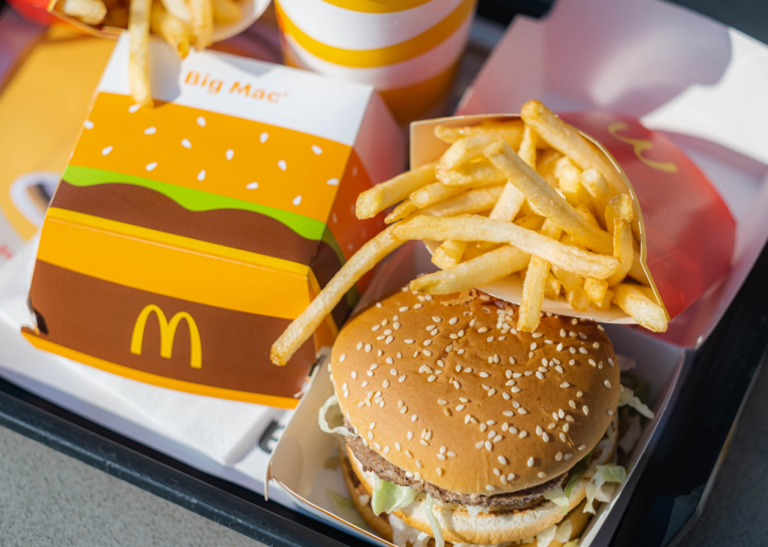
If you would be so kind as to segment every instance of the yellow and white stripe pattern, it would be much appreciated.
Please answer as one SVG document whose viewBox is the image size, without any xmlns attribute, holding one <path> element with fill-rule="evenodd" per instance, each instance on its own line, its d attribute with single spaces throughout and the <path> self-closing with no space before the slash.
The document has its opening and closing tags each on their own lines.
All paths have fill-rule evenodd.
<svg viewBox="0 0 768 547">
<path fill-rule="evenodd" d="M 423 115 L 447 94 L 460 56 L 468 37 L 476 0 L 293 0 L 280 0 L 276 5 L 283 38 L 283 46 L 286 64 L 311 70 L 337 78 L 372 84 L 376 87 L 401 123 L 406 123 Z"/>
</svg>

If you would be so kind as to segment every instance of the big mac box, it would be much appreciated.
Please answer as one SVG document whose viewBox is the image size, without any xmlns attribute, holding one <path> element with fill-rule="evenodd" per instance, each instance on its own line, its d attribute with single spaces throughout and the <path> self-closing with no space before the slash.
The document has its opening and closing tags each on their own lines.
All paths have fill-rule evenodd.
<svg viewBox="0 0 768 547">
<path fill-rule="evenodd" d="M 219 53 L 194 53 L 180 63 L 166 44 L 151 40 L 155 108 L 139 108 L 130 98 L 126 66 L 130 43 L 125 35 L 118 42 L 100 82 L 89 113 L 44 222 L 29 301 L 37 322 L 22 330 L 25 337 L 37 347 L 128 378 L 181 391 L 288 408 L 295 406 L 318 346 L 328 345 L 365 286 L 365 279 L 351 290 L 324 324 L 284 370 L 277 370 L 268 360 L 269 346 L 357 249 L 384 227 L 380 217 L 360 222 L 354 215 L 354 199 L 364 189 L 395 174 L 403 162 L 401 137 L 394 119 L 371 86 L 335 81 L 309 73 Z"/>
</svg>

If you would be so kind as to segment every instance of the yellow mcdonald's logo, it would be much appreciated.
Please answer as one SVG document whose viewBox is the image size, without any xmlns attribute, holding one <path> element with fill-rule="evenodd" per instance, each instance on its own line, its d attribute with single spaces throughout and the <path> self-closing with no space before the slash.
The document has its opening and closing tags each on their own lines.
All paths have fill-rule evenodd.
<svg viewBox="0 0 768 547">
<path fill-rule="evenodd" d="M 144 332 L 148 318 L 154 312 L 157 316 L 160 328 L 160 336 L 161 344 L 160 353 L 161 357 L 170 359 L 172 355 L 172 349 L 177 327 L 182 319 L 186 320 L 190 332 L 191 348 L 190 367 L 195 368 L 201 368 L 202 356 L 200 334 L 194 319 L 186 312 L 175 313 L 169 323 L 161 308 L 152 304 L 146 306 L 139 315 L 135 323 L 132 335 L 130 350 L 132 354 L 141 355 Z"/>
<path fill-rule="evenodd" d="M 628 129 L 628 125 L 623 122 L 617 122 L 608 126 L 608 130 L 610 134 L 619 140 L 633 146 L 634 153 L 643 163 L 654 169 L 669 173 L 677 173 L 678 169 L 674 162 L 662 162 L 651 160 L 643 156 L 643 152 L 653 148 L 653 144 L 648 139 L 637 139 L 621 135 L 617 132 Z"/>
</svg>

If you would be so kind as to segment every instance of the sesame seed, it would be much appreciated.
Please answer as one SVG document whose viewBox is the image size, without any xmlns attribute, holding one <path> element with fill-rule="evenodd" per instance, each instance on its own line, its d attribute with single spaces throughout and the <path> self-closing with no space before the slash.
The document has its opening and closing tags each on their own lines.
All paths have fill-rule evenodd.
<svg viewBox="0 0 768 547">
<path fill-rule="evenodd" d="M 386 329 L 383 333 L 384 335 L 388 335 L 392 334 L 393 331 L 390 329 Z"/>
<path fill-rule="evenodd" d="M 565 418 L 567 422 L 573 423 L 574 421 L 573 417 L 569 415 L 566 415 Z"/>
<path fill-rule="evenodd" d="M 507 484 L 507 480 L 505 476 L 503 475 L 501 475 L 500 480 L 502 483 L 502 484 L 506 485 Z"/>
<path fill-rule="evenodd" d="M 496 476 L 500 476 L 501 474 L 500 470 L 498 468 L 494 468 L 493 471 L 493 472 Z"/>
<path fill-rule="evenodd" d="M 358 375 L 356 371 L 352 371 L 351 373 L 351 377 L 356 380 Z"/>
<path fill-rule="evenodd" d="M 458 318 L 456 317 L 454 317 L 449 320 L 449 324 L 453 325 L 457 323 L 458 322 Z"/>
<path fill-rule="evenodd" d="M 542 438 L 544 442 L 549 442 L 549 435 L 545 432 L 542 434 Z"/>
<path fill-rule="evenodd" d="M 406 436 L 408 440 L 412 440 L 413 438 L 413 433 L 412 431 L 408 431 Z"/>
<path fill-rule="evenodd" d="M 426 440 L 422 439 L 421 441 L 420 439 L 420 443 L 425 446 L 429 446 L 429 444 Z"/>
<path fill-rule="evenodd" d="M 543 431 L 541 427 L 537 425 L 535 430 L 537 435 L 540 436 L 543 432 Z"/>
<path fill-rule="evenodd" d="M 373 372 L 369 370 L 370 371 L 366 371 L 366 374 L 370 377 L 374 376 L 374 373 Z"/>
<path fill-rule="evenodd" d="M 543 373 L 547 373 L 548 371 L 548 369 L 544 367 L 539 367 L 538 370 Z"/>
<path fill-rule="evenodd" d="M 573 366 L 574 364 L 575 366 L 575 361 L 576 360 L 573 359 L 569 360 L 569 365 Z"/>
<path fill-rule="evenodd" d="M 475 445 L 478 450 L 484 446 L 484 441 L 480 441 Z"/>
<path fill-rule="evenodd" d="M 534 342 L 535 343 L 531 343 L 530 348 L 531 351 L 533 351 L 537 348 L 537 344 Z"/>
<path fill-rule="evenodd" d="M 537 378 L 544 380 L 545 378 L 543 374 L 539 371 L 537 371 L 536 374 Z"/>
<path fill-rule="evenodd" d="M 495 489 L 495 487 L 491 485 L 487 485 L 486 488 L 487 491 L 494 491 Z"/>
<path fill-rule="evenodd" d="M 576 409 L 576 404 L 573 400 L 569 400 L 569 406 L 572 406 L 570 407 Z"/>
<path fill-rule="evenodd" d="M 588 415 L 589 410 L 587 406 L 588 405 L 584 405 L 582 411 L 583 409 L 584 414 L 587 415 Z"/>
<path fill-rule="evenodd" d="M 457 353 L 460 355 L 464 353 L 466 351 L 463 349 L 459 349 Z"/>
<path fill-rule="evenodd" d="M 582 391 L 578 391 L 577 393 L 577 397 L 581 397 L 583 396 L 583 392 Z"/>
<path fill-rule="evenodd" d="M 491 342 L 495 339 L 494 338 L 493 336 L 489 336 L 487 339 L 487 342 Z"/>
<path fill-rule="evenodd" d="M 395 339 L 391 336 L 387 336 L 386 341 L 385 339 L 385 344 L 389 344 Z"/>
<path fill-rule="evenodd" d="M 517 379 L 518 378 L 522 377 L 522 374 L 520 373 L 514 373 L 513 372 L 512 377 Z"/>
<path fill-rule="evenodd" d="M 516 475 L 513 473 L 511 473 L 507 475 L 507 480 L 511 481 L 515 479 Z"/>
<path fill-rule="evenodd" d="M 472 368 L 470 367 L 465 367 L 463 371 L 463 372 L 467 373 L 471 373 L 472 372 Z"/>
<path fill-rule="evenodd" d="M 483 432 L 487 429 L 487 424 L 483 423 L 482 422 L 479 426 L 480 431 Z"/>
<path fill-rule="evenodd" d="M 405 381 L 406 377 L 406 375 L 402 375 L 398 378 L 398 382 L 402 383 L 403 382 Z"/>
<path fill-rule="evenodd" d="M 442 477 L 444 473 L 444 470 L 441 468 L 437 468 L 437 472 L 438 476 Z"/>
<path fill-rule="evenodd" d="M 580 347 L 579 350 L 580 353 L 583 354 L 588 354 L 588 350 L 584 347 Z"/>
<path fill-rule="evenodd" d="M 411 478 L 415 477 L 414 476 L 413 473 L 412 473 L 409 471 L 406 472 L 406 477 Z"/>
<path fill-rule="evenodd" d="M 447 403 L 447 401 L 443 399 L 438 399 L 438 404 L 442 405 L 446 405 Z"/>
<path fill-rule="evenodd" d="M 557 414 L 560 419 L 561 417 L 561 420 L 564 416 L 564 411 L 561 409 L 559 409 Z"/>
<path fill-rule="evenodd" d="M 567 433 L 569 431 L 570 425 L 569 423 L 565 423 L 567 424 L 563 424 L 562 430 Z"/>
<path fill-rule="evenodd" d="M 493 447 L 493 443 L 492 445 L 491 441 L 488 440 L 486 441 L 485 442 L 485 447 L 487 451 L 492 451 Z"/>
<path fill-rule="evenodd" d="M 428 356 L 428 357 L 432 356 L 432 352 L 429 350 L 423 350 L 424 355 Z"/>
<path fill-rule="evenodd" d="M 533 457 L 530 457 L 527 462 L 527 466 L 529 467 L 533 467 L 535 463 L 535 461 Z"/>
<path fill-rule="evenodd" d="M 596 366 L 596 361 L 595 363 L 594 359 L 590 358 L 588 361 L 589 364 L 594 367 Z"/>
<path fill-rule="evenodd" d="M 377 442 L 373 442 L 374 446 L 377 450 L 381 450 L 381 445 Z"/>
<path fill-rule="evenodd" d="M 538 475 L 539 478 L 546 478 L 546 473 L 542 472 L 539 472 Z"/>
<path fill-rule="evenodd" d="M 607 359 L 610 366 L 612 367 L 614 366 L 614 362 L 612 358 L 608 357 L 610 358 Z"/>
<path fill-rule="evenodd" d="M 564 458 L 566 461 L 570 459 L 572 456 L 572 454 L 570 453 L 566 453 L 564 456 Z"/>
<path fill-rule="evenodd" d="M 414 309 L 421 309 L 423 306 L 423 304 L 419 303 L 415 305 L 414 304 Z M 419 297 L 420 299 L 423 297 Z"/>
<path fill-rule="evenodd" d="M 567 438 L 565 434 L 561 432 L 560 434 L 559 432 L 559 437 L 562 442 L 567 442 Z"/>
<path fill-rule="evenodd" d="M 473 327 L 475 325 L 476 321 L 477 320 L 473 318 L 470 322 L 469 325 L 471 327 Z"/>
<path fill-rule="evenodd" d="M 366 352 L 370 352 L 372 350 L 372 346 L 370 344 L 366 344 L 365 346 L 365 350 Z"/>
<path fill-rule="evenodd" d="M 607 388 L 611 388 L 611 384 L 610 381 L 606 379 L 604 382 L 605 387 Z"/>
<path fill-rule="evenodd" d="M 437 376 L 433 374 L 429 376 L 427 380 L 429 382 L 434 382 L 437 378 Z"/>
<path fill-rule="evenodd" d="M 408 311 L 409 307 L 407 306 L 403 306 L 398 309 L 399 312 L 403 312 Z"/>
<path fill-rule="evenodd" d="M 489 329 L 485 327 L 481 327 L 477 329 L 478 333 L 486 333 L 488 330 Z"/>
<path fill-rule="evenodd" d="M 581 451 L 585 450 L 586 446 L 587 445 L 581 444 L 583 445 L 580 445 L 578 449 Z"/>
<path fill-rule="evenodd" d="M 568 382 L 564 382 L 559 386 L 562 388 L 566 388 L 570 387 L 570 384 Z"/>
<path fill-rule="evenodd" d="M 453 349 L 453 345 L 452 344 L 448 344 L 450 345 L 446 346 L 445 351 L 446 353 L 450 353 Z"/>
<path fill-rule="evenodd" d="M 515 414 L 511 411 L 507 410 L 503 412 L 503 415 L 510 417 L 514 415 Z"/>
<path fill-rule="evenodd" d="M 401 352 L 398 352 L 397 354 L 397 358 L 402 358 L 403 356 Z"/>
<path fill-rule="evenodd" d="M 373 433 L 369 431 L 367 435 L 369 440 L 372 440 L 373 438 Z"/>
<path fill-rule="evenodd" d="M 418 417 L 418 415 L 417 414 L 413 414 L 411 417 L 411 421 L 413 422 L 417 421 Z"/>
<path fill-rule="evenodd" d="M 457 390 L 461 388 L 461 384 L 458 381 L 454 380 L 453 384 L 454 386 Z"/>
<path fill-rule="evenodd" d="M 464 410 L 465 406 L 464 404 L 459 404 L 461 405 L 456 406 L 456 411 L 460 411 Z"/>
<path fill-rule="evenodd" d="M 520 403 L 516 401 L 513 401 L 513 405 L 515 408 L 519 408 L 520 407 Z"/>
<path fill-rule="evenodd" d="M 528 435 L 527 431 L 524 431 L 524 430 L 520 432 L 519 437 L 520 438 L 522 439 L 527 437 Z"/>
<path fill-rule="evenodd" d="M 533 351 L 532 351 L 530 352 L 529 353 L 529 359 L 532 359 L 534 356 L 535 355 Z"/>
<path fill-rule="evenodd" d="M 509 363 L 513 365 L 516 364 L 516 360 L 512 357 L 509 357 Z"/>
<path fill-rule="evenodd" d="M 405 339 L 404 342 L 410 344 L 414 342 L 414 340 L 412 339 Z"/>
<path fill-rule="evenodd" d="M 563 372 L 564 374 L 564 369 L 559 365 L 558 364 L 555 368 L 556 371 L 562 374 Z"/>
<path fill-rule="evenodd" d="M 382 384 L 383 388 L 388 388 L 390 384 L 389 381 L 390 380 L 384 380 Z"/>
<path fill-rule="evenodd" d="M 570 346 L 569 351 L 571 354 L 575 354 L 576 353 L 576 349 L 575 347 L 571 347 Z"/>
<path fill-rule="evenodd" d="M 357 346 L 356 344 L 356 349 L 358 350 L 362 349 L 363 345 L 363 343 L 362 342 L 358 342 Z"/>
</svg>

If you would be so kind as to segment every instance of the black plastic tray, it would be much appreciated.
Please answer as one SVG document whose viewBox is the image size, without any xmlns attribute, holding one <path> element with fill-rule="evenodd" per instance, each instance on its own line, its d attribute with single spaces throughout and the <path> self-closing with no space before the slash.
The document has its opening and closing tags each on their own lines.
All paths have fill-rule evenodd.
<svg viewBox="0 0 768 547">
<path fill-rule="evenodd" d="M 708 484 L 714 475 L 743 401 L 768 349 L 768 259 L 768 251 L 763 249 L 760 258 L 717 328 L 702 347 L 686 361 L 684 375 L 662 428 L 656 433 L 655 446 L 634 493 L 613 537 L 598 536 L 596 544 L 623 547 L 636 545 L 659 546 L 679 538 L 692 523 L 704 502 Z M 360 540 L 275 503 L 250 490 L 205 473 L 66 410 L 0 378 L 0 425 L 8 428 L 270 546 L 312 546 L 369 545 Z M 716 11 L 722 4 L 705 0 L 681 0 L 683 4 L 714 15 L 756 37 L 768 40 L 768 17 L 756 24 L 749 8 L 764 9 L 746 0 L 732 2 L 726 18 Z M 553 2 L 546 0 L 480 0 L 479 13 L 506 24 L 516 12 L 541 17 Z M 677 510 L 670 526 L 674 506 Z"/>
</svg>

